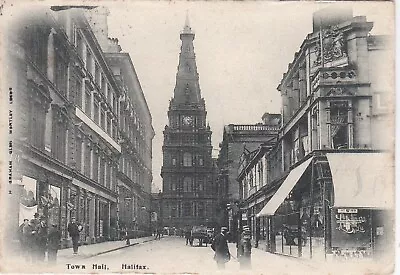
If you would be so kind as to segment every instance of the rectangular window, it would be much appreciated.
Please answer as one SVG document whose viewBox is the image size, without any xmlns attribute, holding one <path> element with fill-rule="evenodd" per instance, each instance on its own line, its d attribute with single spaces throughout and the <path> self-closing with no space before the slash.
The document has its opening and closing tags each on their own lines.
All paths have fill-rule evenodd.
<svg viewBox="0 0 400 275">
<path fill-rule="evenodd" d="M 52 134 L 52 144 L 51 148 L 53 148 L 52 153 L 53 157 L 64 163 L 65 161 L 66 138 L 66 131 L 67 131 L 65 123 L 57 121 L 57 117 L 53 117 Z M 55 115 L 55 111 L 54 114 L 52 115 Z"/>
<path fill-rule="evenodd" d="M 105 113 L 103 109 L 101 110 L 101 114 L 100 121 L 101 127 L 104 131 L 105 127 L 105 122 L 106 124 L 105 119 Z"/>
<path fill-rule="evenodd" d="M 192 214 L 192 203 L 190 202 L 186 202 L 184 203 L 183 204 L 183 216 L 191 216 Z"/>
<path fill-rule="evenodd" d="M 92 57 L 91 53 L 89 49 L 87 49 L 86 58 L 86 69 L 90 74 L 94 73 L 92 72 L 93 68 L 92 64 L 93 60 L 92 62 Z"/>
<path fill-rule="evenodd" d="M 68 94 L 67 93 L 68 70 L 68 62 L 62 54 L 65 49 L 58 49 L 56 46 L 55 53 L 55 73 L 54 71 L 55 77 L 55 85 L 59 91 L 60 92 L 64 95 Z"/>
<path fill-rule="evenodd" d="M 91 94 L 90 90 L 86 89 L 85 92 L 85 112 L 88 117 L 91 117 Z"/>
<path fill-rule="evenodd" d="M 111 135 L 109 134 L 111 134 L 111 121 L 110 116 L 107 116 L 107 134 Z"/>
<path fill-rule="evenodd" d="M 79 172 L 81 168 L 82 158 L 82 139 L 81 137 L 77 137 L 76 140 L 76 152 L 75 156 L 76 162 L 76 168 Z"/>
<path fill-rule="evenodd" d="M 348 132 L 348 103 L 343 101 L 342 102 L 336 101 L 338 102 L 330 102 L 330 118 L 331 126 L 330 131 L 331 143 L 332 149 L 344 149 L 348 148 L 349 135 Z"/>
<path fill-rule="evenodd" d="M 101 156 L 100 158 L 100 169 L 99 178 L 100 176 L 99 182 L 100 180 L 100 185 L 104 186 L 105 184 L 105 158 L 104 160 Z"/>
<path fill-rule="evenodd" d="M 78 33 L 77 32 L 76 39 L 76 49 L 77 51 L 79 56 L 83 59 L 83 43 L 81 35 Z"/>
<path fill-rule="evenodd" d="M 72 93 L 75 93 L 75 104 L 82 109 L 82 84 L 80 80 L 76 79 L 74 82 L 73 80 Z"/>
<path fill-rule="evenodd" d="M 94 102 L 94 107 L 93 114 L 94 122 L 97 124 L 99 124 L 99 103 L 97 99 L 95 99 Z"/>
<path fill-rule="evenodd" d="M 99 163 L 98 158 L 99 160 L 98 153 L 98 149 L 94 149 L 93 152 L 93 174 L 92 179 L 97 182 L 98 180 L 98 167 Z"/>
<path fill-rule="evenodd" d="M 84 164 L 84 175 L 89 178 L 90 177 L 91 169 L 91 149 L 89 145 L 90 144 L 85 144 L 85 148 L 84 153 L 85 151 L 84 159 L 85 157 Z"/>
</svg>

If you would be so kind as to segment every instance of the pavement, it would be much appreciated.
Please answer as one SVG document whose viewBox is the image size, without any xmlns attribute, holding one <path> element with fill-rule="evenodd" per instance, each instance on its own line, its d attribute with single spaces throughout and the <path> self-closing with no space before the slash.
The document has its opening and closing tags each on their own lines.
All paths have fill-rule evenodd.
<svg viewBox="0 0 400 275">
<path fill-rule="evenodd" d="M 120 241 L 111 241 L 79 246 L 78 253 L 74 255 L 72 247 L 70 248 L 62 249 L 58 251 L 57 262 L 61 263 L 68 262 L 72 260 L 86 259 L 107 253 L 126 248 L 151 241 L 155 240 L 155 236 L 148 236 L 150 237 L 145 237 L 133 239 L 130 239 L 130 244 L 128 245 L 126 244 L 126 240 Z"/>
</svg>

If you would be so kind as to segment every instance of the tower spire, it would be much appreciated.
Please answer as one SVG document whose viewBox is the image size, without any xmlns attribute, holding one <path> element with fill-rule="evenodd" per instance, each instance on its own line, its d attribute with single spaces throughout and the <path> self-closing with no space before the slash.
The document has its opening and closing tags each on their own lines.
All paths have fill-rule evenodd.
<svg viewBox="0 0 400 275">
<path fill-rule="evenodd" d="M 183 33 L 187 33 L 191 34 L 193 33 L 191 29 L 190 24 L 189 18 L 188 11 L 186 11 L 186 16 L 185 23 L 183 31 Z"/>
</svg>

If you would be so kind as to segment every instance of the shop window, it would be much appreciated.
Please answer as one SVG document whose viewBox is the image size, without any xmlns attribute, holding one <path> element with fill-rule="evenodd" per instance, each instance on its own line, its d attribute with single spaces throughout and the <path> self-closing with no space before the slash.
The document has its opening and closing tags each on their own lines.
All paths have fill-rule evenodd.
<svg viewBox="0 0 400 275">
<path fill-rule="evenodd" d="M 190 154 L 191 153 L 185 152 L 183 156 L 183 165 L 186 167 L 188 167 L 192 166 L 192 155 Z"/>
<path fill-rule="evenodd" d="M 348 130 L 348 102 L 330 102 L 330 115 L 331 129 L 330 127 L 331 147 L 334 149 L 344 149 L 348 148 L 349 133 Z"/>
</svg>

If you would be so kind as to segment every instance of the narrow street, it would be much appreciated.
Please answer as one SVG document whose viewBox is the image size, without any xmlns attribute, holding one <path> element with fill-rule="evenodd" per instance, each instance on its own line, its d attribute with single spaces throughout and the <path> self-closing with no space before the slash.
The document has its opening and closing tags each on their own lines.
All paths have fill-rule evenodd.
<svg viewBox="0 0 400 275">
<path fill-rule="evenodd" d="M 182 273 L 197 273 L 208 274 L 216 272 L 222 273 L 233 274 L 241 272 L 239 262 L 234 258 L 227 264 L 224 272 L 218 270 L 213 259 L 214 254 L 209 245 L 201 247 L 195 246 L 185 246 L 185 238 L 173 237 L 165 237 L 160 240 L 143 243 L 130 247 L 103 254 L 86 259 L 72 258 L 67 262 L 57 264 L 61 271 L 82 273 L 82 266 L 85 266 L 85 273 L 99 272 L 154 273 L 161 274 Z M 252 260 L 252 274 L 295 274 L 322 274 L 308 264 L 307 262 L 292 258 L 270 254 L 257 249 L 253 249 Z M 229 245 L 231 254 L 236 258 L 236 248 L 234 243 Z M 132 266 L 137 269 L 122 269 L 122 264 Z M 93 269 L 93 265 L 100 267 L 109 268 L 104 270 L 100 269 Z M 74 267 L 79 265 L 79 270 Z M 67 264 L 71 265 L 69 270 Z M 139 269 L 144 267 L 145 265 L 146 269 Z M 247 273 L 244 269 L 243 273 Z"/>
</svg>

